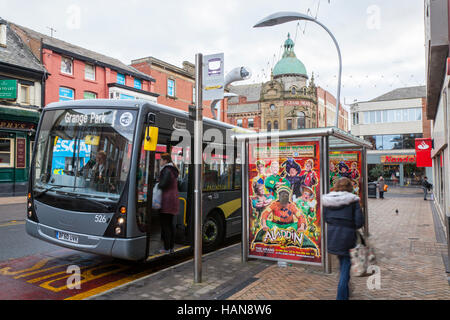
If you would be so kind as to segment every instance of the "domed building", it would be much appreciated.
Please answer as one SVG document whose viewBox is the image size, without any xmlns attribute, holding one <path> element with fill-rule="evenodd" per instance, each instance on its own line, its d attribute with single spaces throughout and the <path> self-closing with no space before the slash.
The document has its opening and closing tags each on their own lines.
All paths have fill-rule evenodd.
<svg viewBox="0 0 450 320">
<path fill-rule="evenodd" d="M 230 123 L 247 128 L 252 128 L 258 131 L 285 130 L 334 126 L 336 100 L 330 93 L 315 85 L 313 73 L 309 79 L 305 65 L 297 57 L 294 50 L 295 45 L 289 33 L 284 43 L 284 51 L 282 57 L 273 68 L 270 81 L 260 84 L 243 85 L 230 87 L 230 91 L 239 96 L 231 99 L 228 105 L 228 119 Z M 342 107 L 339 128 L 348 131 L 348 114 Z"/>
</svg>

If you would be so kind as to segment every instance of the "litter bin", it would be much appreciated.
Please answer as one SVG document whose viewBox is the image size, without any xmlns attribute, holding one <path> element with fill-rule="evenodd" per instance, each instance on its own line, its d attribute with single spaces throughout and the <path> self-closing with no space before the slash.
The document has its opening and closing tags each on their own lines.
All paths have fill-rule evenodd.
<svg viewBox="0 0 450 320">
<path fill-rule="evenodd" d="M 368 185 L 368 198 L 377 198 L 377 183 L 375 182 L 369 182 Z"/>
</svg>

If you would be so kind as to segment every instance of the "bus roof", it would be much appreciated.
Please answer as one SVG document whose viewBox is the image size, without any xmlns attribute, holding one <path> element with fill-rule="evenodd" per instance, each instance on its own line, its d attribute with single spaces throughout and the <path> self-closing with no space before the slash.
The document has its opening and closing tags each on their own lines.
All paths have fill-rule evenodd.
<svg viewBox="0 0 450 320">
<path fill-rule="evenodd" d="M 189 113 L 178 109 L 142 99 L 130 100 L 125 99 L 121 100 L 113 99 L 85 99 L 81 100 L 76 100 L 51 103 L 46 106 L 44 110 L 73 108 L 112 108 L 130 108 L 141 109 L 144 105 L 148 105 L 156 111 L 168 113 L 185 118 L 189 118 Z M 205 123 L 230 129 L 234 129 L 237 131 L 249 133 L 254 133 L 255 131 L 236 126 L 220 121 L 205 117 L 203 121 Z"/>
</svg>

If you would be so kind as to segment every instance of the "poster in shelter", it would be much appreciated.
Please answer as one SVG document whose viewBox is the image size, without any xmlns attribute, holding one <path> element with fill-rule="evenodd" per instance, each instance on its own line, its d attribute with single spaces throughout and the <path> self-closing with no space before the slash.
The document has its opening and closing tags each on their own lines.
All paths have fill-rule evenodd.
<svg viewBox="0 0 450 320">
<path fill-rule="evenodd" d="M 303 141 L 299 142 L 281 142 L 276 145 L 249 145 L 249 193 L 250 197 L 249 232 L 249 256 L 275 260 L 281 260 L 299 263 L 322 264 L 322 245 L 320 201 L 320 148 L 319 141 Z"/>
<path fill-rule="evenodd" d="M 352 181 L 353 187 L 353 193 L 357 195 L 362 199 L 362 179 L 361 175 L 362 169 L 362 155 L 361 151 L 355 150 L 351 150 L 347 151 L 334 151 L 330 152 L 329 157 L 329 170 L 330 174 L 329 178 L 330 190 L 333 191 L 335 184 L 339 178 L 344 177 L 348 178 Z"/>
</svg>

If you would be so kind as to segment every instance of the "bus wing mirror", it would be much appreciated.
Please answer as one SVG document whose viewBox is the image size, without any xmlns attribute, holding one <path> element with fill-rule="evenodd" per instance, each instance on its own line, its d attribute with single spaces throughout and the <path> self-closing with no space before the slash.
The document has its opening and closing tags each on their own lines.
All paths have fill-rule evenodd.
<svg viewBox="0 0 450 320">
<path fill-rule="evenodd" d="M 98 144 L 99 146 L 100 136 L 87 135 L 85 138 L 85 144 L 87 145 L 91 145 L 98 146 Z"/>
<path fill-rule="evenodd" d="M 145 139 L 144 146 L 144 150 L 147 151 L 155 151 L 156 149 L 158 138 L 159 129 L 158 127 L 154 127 L 148 126 L 150 127 L 146 127 Z"/>
</svg>

